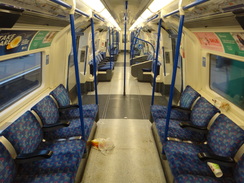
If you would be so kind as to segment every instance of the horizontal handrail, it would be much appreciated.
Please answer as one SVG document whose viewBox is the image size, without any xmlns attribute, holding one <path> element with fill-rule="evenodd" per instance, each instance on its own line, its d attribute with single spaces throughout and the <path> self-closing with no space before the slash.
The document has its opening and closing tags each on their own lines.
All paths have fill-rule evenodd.
<svg viewBox="0 0 244 183">
<path fill-rule="evenodd" d="M 64 7 L 68 9 L 72 9 L 72 6 L 60 0 L 49 0 Z M 87 17 L 89 17 L 89 15 L 76 8 L 75 11 L 76 12 Z"/>
<path fill-rule="evenodd" d="M 186 10 L 193 7 L 206 2 L 210 0 L 196 0 L 196 1 L 189 4 L 183 7 L 183 10 Z M 175 10 L 166 15 L 162 16 L 165 18 L 169 16 L 173 15 L 179 12 L 179 9 L 178 9 L 176 10 Z"/>
</svg>

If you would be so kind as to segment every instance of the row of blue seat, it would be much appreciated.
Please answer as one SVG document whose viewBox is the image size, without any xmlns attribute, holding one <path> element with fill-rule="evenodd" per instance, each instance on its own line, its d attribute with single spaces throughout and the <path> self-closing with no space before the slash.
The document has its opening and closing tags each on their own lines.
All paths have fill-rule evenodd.
<svg viewBox="0 0 244 183">
<path fill-rule="evenodd" d="M 130 65 L 135 65 L 133 64 L 141 63 L 145 61 L 148 61 L 153 60 L 153 54 L 149 52 L 149 53 L 146 54 L 148 55 L 139 56 L 135 58 L 130 59 Z"/>
<path fill-rule="evenodd" d="M 114 63 L 113 59 L 111 62 L 109 58 L 106 58 L 104 52 L 99 52 L 96 56 L 96 62 L 98 69 L 98 71 L 100 71 L 113 70 L 114 68 L 115 63 Z M 90 65 L 91 73 L 93 73 L 93 61 L 92 59 L 89 63 Z"/>
<path fill-rule="evenodd" d="M 188 85 L 181 96 L 179 106 L 173 106 L 172 109 L 169 122 L 169 126 L 167 138 L 169 140 L 165 140 L 165 131 L 166 125 L 167 107 L 155 105 L 151 106 L 151 115 L 163 148 L 161 153 L 165 155 L 168 161 L 169 166 L 174 177 L 175 182 L 224 182 L 244 182 L 244 156 L 242 151 L 239 158 L 235 158 L 236 154 L 244 142 L 244 130 L 223 114 L 219 114 L 220 112 L 217 108 L 210 103 L 196 91 Z M 210 168 L 208 167 L 207 162 L 213 162 L 219 164 L 223 172 L 222 178 L 216 178 Z"/>
<path fill-rule="evenodd" d="M 63 85 L 60 85 L 50 93 L 50 95 L 45 97 L 39 102 L 31 108 L 31 111 L 27 111 L 0 133 L 0 157 L 1 161 L 0 172 L 0 182 L 19 182 L 23 183 L 34 182 L 48 183 L 61 182 L 71 183 L 80 181 L 81 170 L 84 165 L 84 153 L 87 152 L 86 140 L 95 124 L 94 121 L 96 118 L 98 111 L 98 107 L 92 104 L 83 106 L 84 115 L 85 137 L 82 137 L 81 129 L 81 125 L 79 117 L 79 110 L 77 105 L 70 106 L 70 102 L 67 90 L 65 89 Z"/>
</svg>

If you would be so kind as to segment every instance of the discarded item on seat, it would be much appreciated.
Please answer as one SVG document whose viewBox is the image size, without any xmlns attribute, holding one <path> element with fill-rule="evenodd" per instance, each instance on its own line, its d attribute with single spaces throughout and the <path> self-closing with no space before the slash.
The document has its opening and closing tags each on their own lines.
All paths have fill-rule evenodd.
<svg viewBox="0 0 244 183">
<path fill-rule="evenodd" d="M 113 150 L 115 146 L 114 145 L 110 138 L 96 138 L 98 139 L 94 139 L 88 142 L 88 144 L 90 144 L 96 149 L 100 150 L 103 154 L 107 154 L 109 151 Z"/>
<path fill-rule="evenodd" d="M 221 170 L 219 165 L 214 163 L 208 162 L 207 163 L 208 165 L 216 177 L 219 178 L 223 176 L 223 174 L 222 170 Z"/>
</svg>

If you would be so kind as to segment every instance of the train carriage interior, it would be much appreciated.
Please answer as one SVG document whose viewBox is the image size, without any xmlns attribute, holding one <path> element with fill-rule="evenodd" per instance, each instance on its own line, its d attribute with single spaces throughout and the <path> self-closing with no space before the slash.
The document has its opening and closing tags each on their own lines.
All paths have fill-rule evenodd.
<svg viewBox="0 0 244 183">
<path fill-rule="evenodd" d="M 239 0 L 60 0 L 0 0 L 0 163 L 0 183 L 159 183 L 244 183 L 244 2 Z"/>
</svg>

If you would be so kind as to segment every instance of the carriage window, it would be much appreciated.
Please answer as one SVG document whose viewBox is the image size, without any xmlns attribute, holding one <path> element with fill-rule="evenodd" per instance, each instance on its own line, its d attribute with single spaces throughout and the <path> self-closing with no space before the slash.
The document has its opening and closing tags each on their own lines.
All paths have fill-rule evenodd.
<svg viewBox="0 0 244 183">
<path fill-rule="evenodd" d="M 0 61 L 0 110 L 4 109 L 16 101 L 29 93 L 40 86 L 41 84 L 42 79 L 41 68 L 41 53 L 36 53 L 34 54 L 26 55 L 24 56 L 11 59 L 2 61 Z"/>
<path fill-rule="evenodd" d="M 210 55 L 210 88 L 225 98 L 239 107 L 243 109 L 244 109 L 244 62 L 228 58 L 215 55 Z"/>
</svg>

